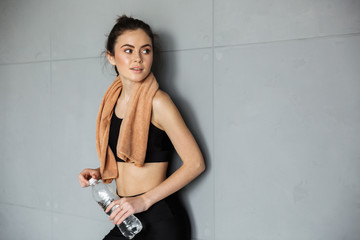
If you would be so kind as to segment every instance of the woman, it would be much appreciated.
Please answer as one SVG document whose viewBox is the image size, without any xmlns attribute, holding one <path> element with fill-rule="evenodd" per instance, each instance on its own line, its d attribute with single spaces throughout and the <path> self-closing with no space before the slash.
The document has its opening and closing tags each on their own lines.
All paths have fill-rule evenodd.
<svg viewBox="0 0 360 240">
<path fill-rule="evenodd" d="M 205 166 L 202 154 L 197 144 L 182 118 L 178 110 L 168 95 L 158 88 L 156 80 L 151 71 L 153 61 L 154 41 L 154 36 L 149 26 L 140 20 L 125 16 L 121 16 L 109 34 L 107 45 L 107 60 L 114 66 L 118 76 L 105 95 L 99 112 L 97 124 L 97 148 L 100 160 L 100 169 L 84 169 L 79 175 L 79 180 L 81 187 L 88 187 L 90 178 L 101 179 L 105 182 L 110 182 L 115 178 L 118 194 L 121 198 L 111 203 L 106 211 L 110 210 L 114 205 L 120 205 L 111 213 L 110 218 L 115 224 L 119 224 L 130 215 L 135 214 L 142 222 L 145 228 L 133 239 L 152 239 L 161 240 L 188 239 L 182 235 L 185 231 L 178 205 L 177 207 L 172 200 L 175 192 L 182 188 L 204 171 Z M 168 162 L 173 146 L 184 163 L 174 173 L 167 177 Z M 104 239 L 123 239 L 122 235 L 116 226 Z"/>
</svg>

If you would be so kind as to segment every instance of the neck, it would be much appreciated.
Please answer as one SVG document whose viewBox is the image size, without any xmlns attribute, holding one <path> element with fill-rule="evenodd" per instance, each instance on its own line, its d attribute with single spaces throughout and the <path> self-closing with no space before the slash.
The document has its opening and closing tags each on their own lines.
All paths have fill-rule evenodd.
<svg viewBox="0 0 360 240">
<path fill-rule="evenodd" d="M 120 97 L 127 102 L 129 101 L 130 97 L 135 89 L 137 84 L 139 84 L 139 82 L 130 80 L 130 79 L 125 78 L 121 78 L 122 84 L 122 92 Z M 141 81 L 145 81 L 145 79 L 152 73 L 148 73 L 150 74 L 144 79 Z"/>
<path fill-rule="evenodd" d="M 130 81 L 132 80 L 122 79 L 122 93 L 124 94 L 121 94 L 123 98 L 126 102 L 128 102 L 133 91 L 135 86 L 136 82 Z"/>
</svg>

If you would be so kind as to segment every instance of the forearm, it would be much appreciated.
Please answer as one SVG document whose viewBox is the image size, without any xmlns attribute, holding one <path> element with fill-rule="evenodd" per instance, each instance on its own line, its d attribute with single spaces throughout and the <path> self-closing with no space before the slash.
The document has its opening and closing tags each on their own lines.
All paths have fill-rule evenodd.
<svg viewBox="0 0 360 240">
<path fill-rule="evenodd" d="M 157 202 L 176 192 L 188 184 L 198 176 L 205 170 L 205 166 L 203 160 L 201 160 L 194 164 L 185 163 L 171 175 L 160 184 L 156 187 L 144 194 L 143 197 L 147 207 L 148 208 Z"/>
</svg>

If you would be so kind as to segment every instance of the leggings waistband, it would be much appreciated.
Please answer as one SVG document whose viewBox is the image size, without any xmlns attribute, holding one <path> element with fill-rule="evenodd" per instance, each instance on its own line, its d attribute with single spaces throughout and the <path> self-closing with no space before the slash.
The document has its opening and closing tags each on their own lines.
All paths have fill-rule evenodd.
<svg viewBox="0 0 360 240">
<path fill-rule="evenodd" d="M 142 193 L 130 196 L 125 196 L 117 195 L 121 198 L 124 198 L 135 197 L 145 194 L 145 193 L 146 192 Z"/>
</svg>

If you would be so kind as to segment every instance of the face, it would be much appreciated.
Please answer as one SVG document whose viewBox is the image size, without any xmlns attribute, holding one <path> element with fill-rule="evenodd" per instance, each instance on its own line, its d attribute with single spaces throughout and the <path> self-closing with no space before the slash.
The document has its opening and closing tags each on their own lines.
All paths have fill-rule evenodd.
<svg viewBox="0 0 360 240">
<path fill-rule="evenodd" d="M 118 37 L 114 49 L 115 53 L 114 56 L 107 52 L 107 57 L 109 61 L 112 65 L 116 65 L 118 71 L 121 79 L 124 80 L 136 81 L 136 82 L 144 80 L 148 75 L 150 73 L 153 59 L 153 48 L 152 44 L 151 39 L 142 29 L 135 30 L 128 30 L 126 31 Z"/>
</svg>

